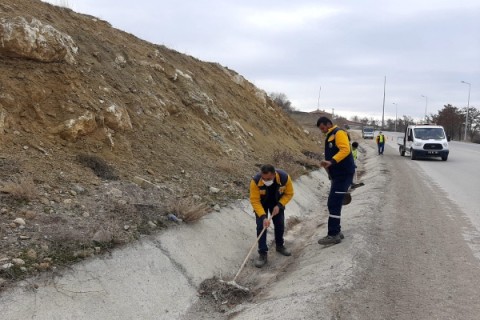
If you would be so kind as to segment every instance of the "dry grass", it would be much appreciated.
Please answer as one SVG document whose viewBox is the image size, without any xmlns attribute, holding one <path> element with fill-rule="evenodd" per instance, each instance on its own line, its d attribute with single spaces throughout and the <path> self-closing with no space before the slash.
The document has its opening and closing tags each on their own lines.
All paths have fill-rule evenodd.
<svg viewBox="0 0 480 320">
<path fill-rule="evenodd" d="M 223 158 L 222 158 L 216 161 L 216 167 L 217 167 L 219 171 L 224 172 L 228 174 L 234 174 L 238 172 L 238 170 L 234 163 L 233 164 L 231 160 Z"/>
<path fill-rule="evenodd" d="M 305 173 L 303 166 L 298 164 L 298 161 L 296 161 L 295 157 L 291 152 L 284 150 L 275 150 L 272 157 L 272 161 L 273 165 L 277 168 L 282 169 L 288 173 L 292 179 L 296 179 Z"/>
<path fill-rule="evenodd" d="M 167 226 L 165 224 L 167 212 L 166 208 L 162 206 L 149 204 L 120 204 L 116 203 L 111 205 L 111 211 L 108 217 L 110 221 L 108 230 L 114 235 L 114 243 L 121 243 L 131 241 L 127 238 L 128 234 L 122 228 L 118 229 L 118 226 L 128 225 L 132 227 L 129 231 L 137 230 L 139 234 L 149 234 L 156 229 L 161 229 Z M 149 222 L 153 222 L 156 226 L 150 225 Z"/>
<path fill-rule="evenodd" d="M 5 183 L 3 185 L 0 189 L 0 192 L 7 193 L 13 198 L 17 200 L 30 201 L 36 199 L 39 195 L 32 177 L 29 176 L 25 177 L 15 176 L 12 180 Z"/>
<path fill-rule="evenodd" d="M 21 171 L 18 162 L 0 157 L 0 179 L 7 179 L 11 177 L 12 175 L 16 175 L 20 173 Z"/>
<path fill-rule="evenodd" d="M 312 170 L 317 170 L 321 168 L 320 161 L 319 161 L 316 159 L 306 157 L 298 161 L 299 164 L 303 166 L 307 169 Z"/>
<path fill-rule="evenodd" d="M 182 220 L 187 223 L 195 222 L 199 220 L 203 217 L 207 215 L 212 211 L 210 207 L 205 203 L 201 202 L 197 202 L 192 198 L 183 198 L 179 199 L 173 199 L 171 203 L 167 207 L 169 212 L 175 215 Z"/>
</svg>

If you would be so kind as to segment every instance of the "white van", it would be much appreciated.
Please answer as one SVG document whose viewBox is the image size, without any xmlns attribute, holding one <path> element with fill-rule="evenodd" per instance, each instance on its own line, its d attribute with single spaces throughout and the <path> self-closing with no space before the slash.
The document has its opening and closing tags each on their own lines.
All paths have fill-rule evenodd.
<svg viewBox="0 0 480 320">
<path fill-rule="evenodd" d="M 362 135 L 363 139 L 374 139 L 374 131 L 375 131 L 374 127 L 371 127 L 367 126 L 362 128 Z"/>
<path fill-rule="evenodd" d="M 397 142 L 399 146 L 399 151 L 401 156 L 404 156 L 406 152 L 410 154 L 410 159 L 415 160 L 421 157 L 440 157 L 443 161 L 447 161 L 449 153 L 449 144 L 443 127 L 436 125 L 409 125 L 406 129 L 404 137 L 398 137 Z"/>
</svg>

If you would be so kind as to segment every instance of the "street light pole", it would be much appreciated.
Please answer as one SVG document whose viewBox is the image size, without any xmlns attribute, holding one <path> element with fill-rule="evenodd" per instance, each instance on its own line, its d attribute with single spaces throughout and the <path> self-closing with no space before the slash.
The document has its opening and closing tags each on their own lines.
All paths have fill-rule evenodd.
<svg viewBox="0 0 480 320">
<path fill-rule="evenodd" d="M 397 108 L 398 107 L 397 103 L 393 103 L 395 106 L 396 113 L 395 124 L 395 132 L 397 132 L 397 121 L 398 117 Z"/>
<path fill-rule="evenodd" d="M 468 120 L 469 116 L 469 105 L 470 95 L 471 87 L 471 83 L 465 82 L 466 81 L 461 81 L 461 83 L 467 84 L 469 85 L 469 89 L 467 105 L 467 110 L 465 124 L 465 137 L 464 139 L 466 142 L 467 138 Z"/>
<path fill-rule="evenodd" d="M 383 99 L 382 116 L 382 123 L 381 127 L 383 131 L 384 128 L 384 119 L 385 103 L 386 87 L 386 75 L 384 78 L 384 88 Z"/>
<path fill-rule="evenodd" d="M 425 107 L 425 122 L 427 122 L 427 109 L 428 101 L 428 97 L 424 95 L 420 95 L 425 98 L 426 102 Z"/>
</svg>

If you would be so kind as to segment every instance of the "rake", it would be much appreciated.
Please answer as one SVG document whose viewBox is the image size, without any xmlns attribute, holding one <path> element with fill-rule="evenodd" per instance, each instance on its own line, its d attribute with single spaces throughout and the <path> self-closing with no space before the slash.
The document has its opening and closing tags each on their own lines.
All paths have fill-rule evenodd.
<svg viewBox="0 0 480 320">
<path fill-rule="evenodd" d="M 264 227 L 260 234 L 258 236 L 255 241 L 252 245 L 246 257 L 243 262 L 238 271 L 232 280 L 230 281 L 219 280 L 220 282 L 225 284 L 236 288 L 243 291 L 247 292 L 251 291 L 246 287 L 244 287 L 236 283 L 236 281 L 238 277 L 243 270 L 249 258 L 257 244 L 259 240 L 268 228 Z M 274 216 L 270 216 L 268 220 L 269 224 Z"/>
</svg>

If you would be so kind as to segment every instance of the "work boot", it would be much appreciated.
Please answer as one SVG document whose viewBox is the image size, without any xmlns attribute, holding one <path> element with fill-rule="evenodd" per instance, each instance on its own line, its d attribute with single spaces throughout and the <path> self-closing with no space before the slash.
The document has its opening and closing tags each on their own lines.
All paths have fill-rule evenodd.
<svg viewBox="0 0 480 320">
<path fill-rule="evenodd" d="M 277 246 L 276 249 L 277 252 L 285 256 L 291 256 L 291 252 L 284 246 Z"/>
<path fill-rule="evenodd" d="M 340 239 L 344 239 L 344 235 L 340 230 L 339 237 L 340 235 Z"/>
<path fill-rule="evenodd" d="M 334 236 L 328 235 L 325 237 L 318 240 L 318 243 L 322 245 L 326 245 L 337 244 L 341 242 L 342 241 L 340 235 L 341 234 L 338 234 Z"/>
<path fill-rule="evenodd" d="M 258 268 L 262 268 L 267 262 L 267 253 L 260 253 L 259 256 L 255 262 L 255 266 Z"/>
</svg>

